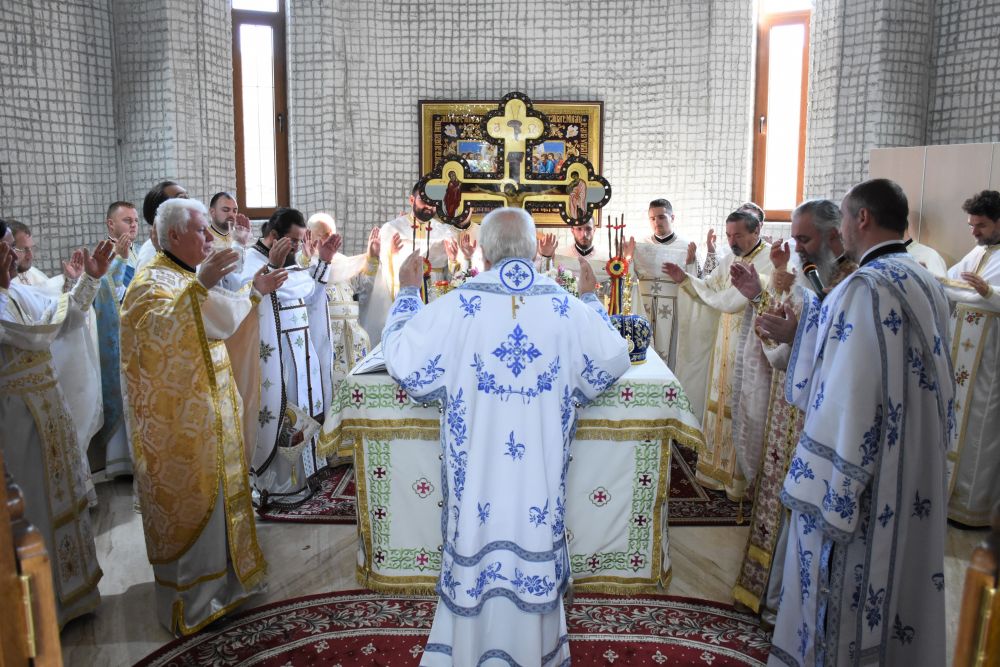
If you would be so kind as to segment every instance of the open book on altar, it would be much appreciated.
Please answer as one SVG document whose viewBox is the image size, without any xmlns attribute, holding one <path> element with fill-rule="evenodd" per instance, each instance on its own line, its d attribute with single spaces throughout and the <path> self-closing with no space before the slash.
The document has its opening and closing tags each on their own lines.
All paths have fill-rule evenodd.
<svg viewBox="0 0 1000 667">
<path fill-rule="evenodd" d="M 374 373 L 387 371 L 380 342 L 352 369 L 351 374 L 357 375 Z"/>
</svg>

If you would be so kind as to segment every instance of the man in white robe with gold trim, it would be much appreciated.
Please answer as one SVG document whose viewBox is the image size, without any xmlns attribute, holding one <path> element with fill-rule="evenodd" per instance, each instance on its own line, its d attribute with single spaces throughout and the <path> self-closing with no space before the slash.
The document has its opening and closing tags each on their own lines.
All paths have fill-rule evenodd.
<svg viewBox="0 0 1000 667">
<path fill-rule="evenodd" d="M 861 266 L 823 299 L 806 298 L 787 373 L 786 399 L 807 414 L 783 486 L 782 503 L 792 511 L 784 560 L 784 578 L 768 665 L 873 665 L 938 666 L 946 663 L 944 569 L 946 517 L 947 453 L 955 443 L 954 386 L 949 355 L 948 300 L 935 278 L 908 255 L 902 242 L 908 207 L 900 186 L 882 178 L 856 185 L 843 200 L 841 232 L 847 254 Z"/>
<path fill-rule="evenodd" d="M 258 425 L 252 463 L 257 504 L 293 507 L 307 500 L 313 493 L 312 478 L 327 465 L 326 459 L 317 455 L 315 437 L 301 443 L 289 441 L 289 430 L 296 419 L 290 405 L 321 424 L 332 399 L 333 349 L 331 343 L 327 296 L 330 262 L 341 245 L 341 236 L 333 234 L 318 247 L 318 262 L 307 268 L 300 267 L 295 260 L 297 248 L 305 240 L 306 222 L 299 210 L 279 207 L 264 226 L 261 238 L 246 254 L 242 276 L 246 279 L 260 271 L 288 269 L 287 280 L 258 305 L 259 337 L 256 348 L 259 353 L 261 373 Z"/>
<path fill-rule="evenodd" d="M 450 279 L 449 257 L 444 242 L 459 243 L 460 230 L 453 226 L 445 224 L 434 218 L 435 207 L 423 201 L 419 193 L 418 186 L 414 186 L 409 197 L 410 213 L 401 215 L 381 226 L 380 270 L 367 303 L 360 313 L 361 324 L 367 332 L 373 346 L 380 342 L 389 310 L 400 289 L 398 276 L 401 263 L 416 250 L 429 262 L 431 269 L 427 283 L 430 287 L 427 296 L 428 302 L 434 300 L 439 292 L 433 289 L 434 282 Z"/>
<path fill-rule="evenodd" d="M 944 282 L 946 292 L 953 305 L 951 353 L 955 370 L 958 437 L 956 474 L 951 479 L 948 518 L 970 526 L 991 526 L 991 510 L 1000 500 L 1000 192 L 987 190 L 979 193 L 962 204 L 977 246 L 948 271 L 948 278 Z"/>
<path fill-rule="evenodd" d="M 238 254 L 232 250 L 214 252 L 206 208 L 198 201 L 177 199 L 161 204 L 154 219 L 161 250 L 135 277 L 126 292 L 121 313 L 121 360 L 128 398 L 126 409 L 148 558 L 154 570 L 157 617 L 166 628 L 178 635 L 189 635 L 226 614 L 262 588 L 266 564 L 257 541 L 241 425 L 242 404 L 234 382 L 225 341 L 251 312 L 260 295 L 276 288 L 285 276 L 283 271 L 253 276 L 253 297 L 250 285 L 235 293 L 219 287 L 222 277 L 236 269 Z"/>
<path fill-rule="evenodd" d="M 409 258 L 400 271 L 402 289 L 395 302 L 382 339 L 387 369 L 415 401 L 441 401 L 442 484 L 444 503 L 442 518 L 443 555 L 436 614 L 421 660 L 422 665 L 478 665 L 485 661 L 547 666 L 569 664 L 569 648 L 562 597 L 569 582 L 569 564 L 564 525 L 566 477 L 578 406 L 593 400 L 629 368 L 627 345 L 614 329 L 593 293 L 597 283 L 591 271 L 582 268 L 579 300 L 533 269 L 536 244 L 533 221 L 523 209 L 502 208 L 489 213 L 482 223 L 480 238 L 487 270 L 425 307 L 417 295 L 423 260 L 418 256 Z M 449 331 L 449 344 L 442 345 L 440 331 Z"/>
<path fill-rule="evenodd" d="M 26 517 L 42 534 L 51 563 L 58 624 L 62 627 L 70 620 L 94 610 L 99 603 L 98 583 L 101 577 L 89 513 L 85 479 L 88 473 L 70 407 L 65 397 L 50 349 L 56 340 L 74 331 L 86 331 L 87 315 L 101 279 L 110 264 L 114 245 L 106 241 L 99 243 L 92 256 L 85 255 L 82 262 L 85 272 L 70 293 L 54 298 L 35 288 L 12 283 L 15 273 L 12 235 L 4 222 L 0 220 L 0 424 L 0 440 L 7 468 L 24 493 Z"/>
<path fill-rule="evenodd" d="M 708 278 L 702 279 L 687 273 L 677 264 L 665 263 L 663 272 L 679 284 L 685 295 L 692 300 L 698 326 L 692 330 L 683 343 L 684 357 L 700 358 L 711 353 L 702 425 L 706 440 L 706 450 L 699 454 L 696 476 L 697 481 L 706 488 L 725 491 L 730 499 L 740 500 L 746 492 L 746 481 L 738 465 L 732 437 L 732 418 L 734 402 L 740 399 L 732 390 L 738 356 L 750 331 L 750 319 L 744 311 L 748 301 L 731 283 L 730 269 L 734 262 L 754 266 L 759 276 L 770 274 L 769 244 L 760 239 L 760 222 L 753 214 L 743 211 L 734 211 L 726 219 L 726 236 L 734 254 L 726 256 Z M 695 305 L 718 313 L 717 325 L 712 327 L 712 318 L 702 317 Z"/>
</svg>

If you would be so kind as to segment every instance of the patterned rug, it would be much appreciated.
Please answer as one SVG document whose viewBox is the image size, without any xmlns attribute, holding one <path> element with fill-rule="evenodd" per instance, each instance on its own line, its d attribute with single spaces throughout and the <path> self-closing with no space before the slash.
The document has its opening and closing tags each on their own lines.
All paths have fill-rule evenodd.
<svg viewBox="0 0 1000 667">
<path fill-rule="evenodd" d="M 309 596 L 271 604 L 242 613 L 221 627 L 169 643 L 138 663 L 136 667 L 177 667 L 199 665 L 247 665 L 281 667 L 285 665 L 374 666 L 417 666 L 433 619 L 436 599 L 422 596 L 383 596 L 362 590 Z M 770 635 L 758 627 L 755 617 L 734 611 L 733 607 L 696 599 L 670 596 L 640 596 L 625 598 L 583 595 L 566 608 L 573 667 L 652 665 L 707 665 L 711 667 L 765 665 L 770 647 Z"/>
<path fill-rule="evenodd" d="M 695 481 L 695 470 L 697 454 L 694 450 L 672 444 L 671 471 L 668 508 L 670 526 L 724 526 L 739 525 L 739 503 L 730 501 L 723 491 L 706 490 Z M 356 491 L 353 465 L 345 464 L 332 468 L 327 468 L 319 474 L 320 488 L 308 501 L 293 509 L 283 509 L 272 506 L 259 515 L 264 519 L 274 521 L 335 524 L 356 523 Z M 743 502 L 743 525 L 749 521 L 751 504 L 749 499 Z"/>
<path fill-rule="evenodd" d="M 272 521 L 334 524 L 356 524 L 356 494 L 355 475 L 353 465 L 349 463 L 320 471 L 317 476 L 320 487 L 309 500 L 292 509 L 280 508 L 272 505 L 257 514 L 263 519 Z"/>
<path fill-rule="evenodd" d="M 705 490 L 695 479 L 697 453 L 692 449 L 672 443 L 670 488 L 669 493 L 668 514 L 670 526 L 724 526 L 747 525 L 751 514 L 752 504 L 749 496 L 742 504 L 742 519 L 740 515 L 740 503 L 729 500 L 724 491 Z"/>
</svg>

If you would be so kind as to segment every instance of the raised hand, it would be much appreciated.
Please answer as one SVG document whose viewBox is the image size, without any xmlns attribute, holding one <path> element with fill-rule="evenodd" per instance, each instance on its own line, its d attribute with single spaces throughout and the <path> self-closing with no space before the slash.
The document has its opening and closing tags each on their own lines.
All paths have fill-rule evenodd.
<svg viewBox="0 0 1000 667">
<path fill-rule="evenodd" d="M 578 286 L 579 295 L 582 296 L 586 293 L 592 293 L 596 291 L 598 286 L 598 282 L 592 267 L 589 262 L 584 258 L 579 258 L 580 274 L 579 278 L 577 282 Z"/>
<path fill-rule="evenodd" d="M 212 254 L 199 266 L 198 273 L 198 280 L 205 288 L 210 289 L 217 285 L 223 277 L 235 271 L 238 265 L 239 254 L 236 250 L 230 249 L 223 249 Z"/>
<path fill-rule="evenodd" d="M 368 257 L 372 259 L 378 259 L 380 255 L 381 243 L 380 230 L 378 226 L 373 226 L 369 234 L 367 247 L 368 251 Z"/>
<path fill-rule="evenodd" d="M 552 233 L 549 233 L 542 235 L 538 242 L 538 253 L 542 256 L 548 258 L 553 257 L 558 246 L 558 241 L 556 235 Z"/>
<path fill-rule="evenodd" d="M 123 259 L 128 259 L 133 239 L 129 234 L 124 234 L 114 241 L 114 252 Z"/>
<path fill-rule="evenodd" d="M 744 296 L 748 299 L 754 299 L 760 294 L 762 290 L 760 281 L 754 265 L 747 265 L 740 262 L 734 262 L 730 268 L 730 276 L 733 286 Z"/>
<path fill-rule="evenodd" d="M 270 248 L 268 258 L 269 264 L 274 267 L 282 267 L 285 263 L 287 256 L 291 249 L 291 239 L 284 237 L 273 242 Z"/>
<path fill-rule="evenodd" d="M 466 259 L 470 261 L 478 245 L 476 241 L 472 239 L 470 233 L 462 233 L 459 238 L 459 247 Z"/>
<path fill-rule="evenodd" d="M 784 303 L 779 314 L 765 313 L 757 317 L 755 321 L 755 327 L 766 337 L 780 343 L 790 344 L 794 341 L 798 323 L 797 317 L 794 310 L 790 304 Z"/>
<path fill-rule="evenodd" d="M 458 249 L 458 244 L 454 241 L 450 239 L 444 239 L 443 242 L 444 249 L 449 263 L 453 263 L 457 261 Z"/>
<path fill-rule="evenodd" d="M 791 256 L 791 251 L 787 242 L 779 238 L 770 248 L 770 259 L 775 269 L 779 271 L 785 271 Z"/>
<path fill-rule="evenodd" d="M 423 281 L 424 265 L 423 256 L 418 252 L 412 252 L 404 261 L 400 267 L 399 274 L 399 281 L 400 287 L 419 287 Z"/>
<path fill-rule="evenodd" d="M 970 272 L 961 272 L 960 277 L 972 286 L 980 296 L 985 297 L 989 295 L 991 288 L 987 281 L 977 274 Z"/>
<path fill-rule="evenodd" d="M 0 288 L 5 289 L 9 288 L 11 283 L 11 274 L 16 261 L 16 255 L 8 244 L 0 241 Z"/>
<path fill-rule="evenodd" d="M 688 266 L 696 261 L 696 257 L 697 245 L 693 242 L 689 242 L 687 249 L 686 262 L 685 262 Z"/>
<path fill-rule="evenodd" d="M 676 283 L 681 284 L 687 277 L 687 275 L 683 268 L 672 262 L 665 262 L 662 266 L 662 273 L 668 276 Z"/>
<path fill-rule="evenodd" d="M 622 249 L 624 258 L 627 261 L 631 261 L 634 254 L 635 248 L 636 243 L 634 237 L 630 236 L 627 242 L 623 243 Z"/>
<path fill-rule="evenodd" d="M 238 213 L 235 218 L 234 235 L 235 240 L 242 245 L 247 245 L 252 235 L 252 228 L 251 223 L 248 217 L 242 213 Z"/>
<path fill-rule="evenodd" d="M 391 254 L 397 254 L 401 252 L 403 248 L 403 241 L 399 233 L 395 232 L 391 240 Z"/>
<path fill-rule="evenodd" d="M 324 262 L 329 263 L 340 248 L 343 240 L 339 234 L 332 234 L 318 246 L 318 252 L 320 259 Z"/>
<path fill-rule="evenodd" d="M 265 273 L 267 266 L 262 266 L 256 273 L 253 278 L 253 284 L 255 289 L 262 295 L 266 295 L 275 291 L 284 283 L 288 276 L 287 270 L 283 269 L 278 269 Z"/>
<path fill-rule="evenodd" d="M 311 230 L 307 229 L 305 233 L 305 237 L 301 246 L 301 251 L 304 256 L 311 259 L 316 253 L 319 241 L 313 234 Z"/>
<path fill-rule="evenodd" d="M 715 253 L 716 249 L 716 234 L 714 228 L 710 228 L 707 234 L 706 244 L 708 253 Z"/>
<path fill-rule="evenodd" d="M 790 291 L 795 279 L 796 273 L 795 268 L 790 272 L 783 270 L 776 270 L 772 275 L 772 283 L 778 293 L 782 293 Z"/>
<path fill-rule="evenodd" d="M 111 263 L 115 250 L 115 243 L 109 239 L 106 239 L 101 241 L 96 245 L 92 255 L 85 249 L 83 249 L 83 268 L 89 276 L 95 279 L 99 279 L 105 275 Z"/>
<path fill-rule="evenodd" d="M 63 274 L 67 284 L 74 282 L 83 274 L 83 265 L 84 255 L 81 249 L 74 250 L 69 260 L 62 262 L 63 268 Z"/>
</svg>

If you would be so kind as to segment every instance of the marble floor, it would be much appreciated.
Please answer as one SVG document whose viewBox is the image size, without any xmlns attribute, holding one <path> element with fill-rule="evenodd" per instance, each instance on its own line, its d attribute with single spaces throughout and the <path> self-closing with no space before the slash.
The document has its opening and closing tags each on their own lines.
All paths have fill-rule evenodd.
<svg viewBox="0 0 1000 667">
<path fill-rule="evenodd" d="M 140 516 L 133 511 L 131 481 L 119 480 L 98 485 L 100 504 L 94 514 L 97 550 L 105 574 L 100 586 L 103 601 L 96 613 L 69 623 L 62 633 L 63 658 L 67 666 L 130 665 L 173 638 L 155 619 L 152 571 L 146 559 Z M 260 544 L 271 567 L 267 592 L 250 599 L 248 607 L 303 595 L 359 588 L 354 578 L 356 554 L 356 530 L 354 525 L 319 525 L 264 522 L 257 527 Z M 670 534 L 673 577 L 668 593 L 732 603 L 731 592 L 747 534 L 746 527 L 673 527 Z M 962 530 L 948 526 L 945 569 L 948 628 L 948 653 L 951 657 L 964 573 L 972 550 L 985 536 L 985 531 Z"/>
</svg>

